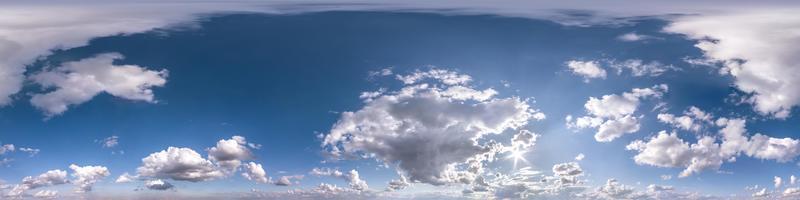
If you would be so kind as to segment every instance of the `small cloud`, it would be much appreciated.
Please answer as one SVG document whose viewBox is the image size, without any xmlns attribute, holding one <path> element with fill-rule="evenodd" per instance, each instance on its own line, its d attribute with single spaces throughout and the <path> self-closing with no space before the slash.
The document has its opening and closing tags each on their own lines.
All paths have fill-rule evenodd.
<svg viewBox="0 0 800 200">
<path fill-rule="evenodd" d="M 631 32 L 618 36 L 617 38 L 618 40 L 628 42 L 632 42 L 648 40 L 657 39 L 662 39 L 657 37 L 652 36 L 639 34 L 635 32 Z"/>
</svg>

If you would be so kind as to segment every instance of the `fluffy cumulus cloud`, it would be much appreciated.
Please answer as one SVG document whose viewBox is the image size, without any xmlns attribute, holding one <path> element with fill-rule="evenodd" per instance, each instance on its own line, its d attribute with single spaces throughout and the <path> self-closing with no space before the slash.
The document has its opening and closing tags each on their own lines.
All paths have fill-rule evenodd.
<svg viewBox="0 0 800 200">
<path fill-rule="evenodd" d="M 269 182 L 269 178 L 266 173 L 261 164 L 259 164 L 252 162 L 250 162 L 244 165 L 243 173 L 241 175 L 248 180 L 254 181 L 260 183 L 267 183 Z"/>
<path fill-rule="evenodd" d="M 173 188 L 174 186 L 170 183 L 160 179 L 155 179 L 151 180 L 145 181 L 145 186 L 147 189 L 154 190 L 168 190 Z"/>
<path fill-rule="evenodd" d="M 175 180 L 197 182 L 219 178 L 225 176 L 225 173 L 220 170 L 210 161 L 204 158 L 194 150 L 187 148 L 169 147 L 168 149 L 154 153 L 142 159 L 142 166 L 138 167 L 137 171 L 140 176 L 156 178 L 172 179 Z"/>
<path fill-rule="evenodd" d="M 405 175 L 409 181 L 438 185 L 457 182 L 470 183 L 481 173 L 484 163 L 494 159 L 494 155 L 504 150 L 503 145 L 492 140 L 482 140 L 486 135 L 499 134 L 522 128 L 532 120 L 545 118 L 543 114 L 531 108 L 527 101 L 517 97 L 497 98 L 493 89 L 478 90 L 469 85 L 472 79 L 470 76 L 440 69 L 433 69 L 428 71 L 417 71 L 409 75 L 400 75 L 396 76 L 405 84 L 401 89 L 370 97 L 363 107 L 353 112 L 344 112 L 328 134 L 322 135 L 323 141 L 322 145 L 333 159 L 352 159 L 370 157 L 377 159 L 389 165 L 396 165 L 399 172 Z"/>
<path fill-rule="evenodd" d="M 107 93 L 116 97 L 132 100 L 150 102 L 155 102 L 152 87 L 163 86 L 166 82 L 166 70 L 156 71 L 135 65 L 113 65 L 114 60 L 123 59 L 122 55 L 115 53 L 107 53 L 77 61 L 65 63 L 58 67 L 40 72 L 30 77 L 32 81 L 47 89 L 54 88 L 51 92 L 39 94 L 34 94 L 30 100 L 33 105 L 41 110 L 49 117 L 63 113 L 72 105 L 77 105 L 88 101 L 100 93 Z"/>
<path fill-rule="evenodd" d="M 50 190 L 42 190 L 38 191 L 32 195 L 33 197 L 43 199 L 52 199 L 57 197 L 58 195 L 58 191 Z"/>
<path fill-rule="evenodd" d="M 681 116 L 677 116 L 673 114 L 666 113 L 662 113 L 658 114 L 657 118 L 660 122 L 665 123 L 671 125 L 676 128 L 697 133 L 702 132 L 703 127 L 707 125 L 713 125 L 713 116 L 698 108 L 693 106 L 692 106 Z"/>
<path fill-rule="evenodd" d="M 346 181 L 353 190 L 359 191 L 363 191 L 369 189 L 368 185 L 365 181 L 361 179 L 359 173 L 354 169 L 345 173 L 336 169 L 324 168 L 314 168 L 309 174 L 316 176 L 329 176 L 339 178 L 341 178 Z"/>
<path fill-rule="evenodd" d="M 466 195 L 476 198 L 503 199 L 572 199 L 580 197 L 585 191 L 587 187 L 582 185 L 585 181 L 580 178 L 585 174 L 578 163 L 573 162 L 557 164 L 552 167 L 552 175 L 548 175 L 540 171 L 536 171 L 529 167 L 525 167 L 508 174 L 497 173 L 496 175 L 479 178 L 472 186 L 464 191 Z"/>
<path fill-rule="evenodd" d="M 676 132 L 670 132 L 662 131 L 646 141 L 636 140 L 627 145 L 627 149 L 639 152 L 634 157 L 636 164 L 662 167 L 681 167 L 685 168 L 678 177 L 686 177 L 707 170 L 718 170 L 724 162 L 734 162 L 739 155 L 744 155 L 759 159 L 774 160 L 781 163 L 792 161 L 800 154 L 800 140 L 789 138 L 776 138 L 758 134 L 748 137 L 747 131 L 745 127 L 746 120 L 740 119 L 719 118 L 714 122 L 719 128 L 718 133 L 719 137 L 705 136 L 699 137 L 696 143 L 691 144 L 680 138 Z"/>
<path fill-rule="evenodd" d="M 164 179 L 169 179 L 181 181 L 200 182 L 225 177 L 238 171 L 243 161 L 252 158 L 251 148 L 257 148 L 259 145 L 247 142 L 245 138 L 240 136 L 233 136 L 232 138 L 219 140 L 215 146 L 207 149 L 208 153 L 208 159 L 204 158 L 201 154 L 189 148 L 169 147 L 165 150 L 159 152 L 153 153 L 142 159 L 142 165 L 137 168 L 138 175 L 134 176 L 127 175 L 126 177 L 120 176 L 117 181 L 127 182 L 135 178 Z M 246 163 L 245 171 L 242 175 L 250 180 L 266 183 L 269 180 L 260 164 L 252 163 Z"/>
<path fill-rule="evenodd" d="M 706 59 L 722 63 L 721 73 L 735 78 L 735 86 L 740 90 L 751 95 L 746 100 L 753 104 L 755 110 L 762 114 L 782 118 L 788 117 L 792 108 L 800 104 L 800 79 L 796 78 L 796 74 L 800 74 L 800 58 L 795 55 L 800 54 L 800 36 L 796 33 L 800 19 L 794 17 L 797 10 L 791 9 L 782 9 L 760 10 L 759 9 L 733 13 L 715 14 L 696 16 L 686 16 L 675 19 L 665 30 L 669 32 L 684 34 L 690 38 L 699 40 L 695 46 L 703 51 Z"/>
<path fill-rule="evenodd" d="M 70 175 L 75 178 L 71 182 L 77 186 L 76 192 L 81 193 L 91 191 L 94 184 L 100 180 L 110 175 L 109 171 L 106 167 L 102 166 L 85 166 L 81 167 L 73 164 L 68 167 L 74 172 Z"/>
<path fill-rule="evenodd" d="M 247 160 L 252 158 L 252 154 L 247 144 L 248 144 L 245 138 L 240 136 L 234 136 L 230 139 L 218 141 L 216 145 L 208 150 L 209 158 L 213 161 L 227 170 L 232 171 L 238 168 L 241 164 L 241 160 Z"/>
<path fill-rule="evenodd" d="M 299 180 L 303 179 L 305 177 L 302 175 L 294 175 L 292 176 L 281 176 L 278 180 L 274 182 L 274 185 L 281 186 L 288 186 L 296 184 L 299 184 Z M 364 184 L 366 185 L 365 181 Z"/>
<path fill-rule="evenodd" d="M 584 106 L 588 115 L 575 119 L 571 116 L 567 116 L 566 121 L 569 128 L 579 129 L 588 128 L 598 128 L 594 138 L 600 142 L 609 142 L 626 134 L 637 132 L 640 128 L 639 119 L 641 118 L 634 115 L 641 102 L 642 99 L 651 98 L 659 99 L 669 90 L 667 85 L 662 84 L 656 85 L 650 88 L 635 88 L 630 92 L 625 92 L 621 94 L 617 94 L 605 95 L 600 98 L 590 97 Z"/>
<path fill-rule="evenodd" d="M 583 77 L 585 82 L 589 82 L 589 80 L 594 78 L 605 79 L 607 75 L 606 69 L 603 69 L 597 61 L 583 61 L 571 60 L 566 62 L 566 65 L 572 73 Z"/>
<path fill-rule="evenodd" d="M 19 197 L 24 194 L 26 191 L 43 187 L 64 184 L 69 182 L 67 176 L 67 172 L 62 170 L 51 170 L 44 173 L 34 177 L 30 176 L 25 177 L 20 183 L 13 186 L 5 195 L 11 197 Z"/>
</svg>

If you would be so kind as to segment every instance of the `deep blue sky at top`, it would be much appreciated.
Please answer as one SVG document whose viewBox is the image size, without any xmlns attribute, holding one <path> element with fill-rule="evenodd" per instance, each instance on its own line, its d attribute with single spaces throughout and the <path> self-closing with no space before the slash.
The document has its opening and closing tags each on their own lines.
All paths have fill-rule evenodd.
<svg viewBox="0 0 800 200">
<path fill-rule="evenodd" d="M 585 27 L 565 26 L 548 21 L 490 16 L 445 16 L 433 14 L 365 12 L 327 12 L 295 15 L 233 14 L 207 16 L 194 25 L 147 32 L 93 39 L 88 46 L 58 51 L 36 63 L 31 73 L 42 67 L 87 58 L 99 53 L 118 52 L 126 57 L 117 64 L 132 64 L 170 71 L 166 86 L 155 90 L 157 104 L 127 101 L 105 94 L 49 120 L 28 104 L 26 91 L 39 91 L 34 87 L 28 87 L 15 98 L 26 100 L 0 110 L 0 137 L 7 143 L 40 148 L 42 152 L 34 158 L 16 157 L 12 166 L 0 169 L 0 179 L 13 180 L 80 161 L 82 165 L 104 165 L 112 169 L 112 178 L 125 171 L 134 172 L 143 157 L 170 146 L 189 147 L 201 151 L 220 139 L 239 134 L 264 147 L 255 154 L 270 174 L 283 170 L 290 174 L 302 174 L 317 166 L 341 166 L 322 163 L 317 133 L 328 131 L 338 118 L 338 112 L 356 110 L 363 104 L 357 97 L 362 92 L 400 84 L 390 78 L 369 79 L 368 72 L 390 67 L 398 74 L 432 66 L 459 71 L 473 76 L 480 88 L 494 87 L 503 96 L 533 97 L 537 102 L 532 105 L 547 114 L 547 121 L 531 123 L 530 128 L 543 135 L 529 158 L 534 165 L 545 169 L 555 163 L 568 161 L 578 153 L 586 153 L 587 159 L 606 162 L 585 162 L 584 167 L 596 181 L 614 177 L 633 183 L 637 181 L 654 182 L 659 178 L 653 174 L 674 174 L 682 169 L 664 169 L 635 165 L 630 157 L 634 154 L 623 149 L 630 140 L 643 138 L 666 127 L 654 121 L 655 113 L 647 113 L 642 130 L 608 144 L 594 142 L 591 131 L 573 133 L 565 128 L 563 119 L 567 114 L 582 115 L 584 103 L 589 97 L 628 91 L 632 88 L 667 83 L 671 88 L 665 99 L 670 105 L 672 113 L 679 113 L 692 105 L 714 112 L 730 107 L 743 114 L 752 114 L 750 107 L 729 105 L 722 101 L 733 91 L 727 78 L 718 76 L 712 68 L 691 66 L 680 59 L 702 56 L 691 40 L 660 32 L 666 22 L 654 19 L 640 19 L 631 24 Z M 613 70 L 607 80 L 595 80 L 588 84 L 564 69 L 565 60 L 639 59 L 670 64 L 683 70 L 658 77 L 617 76 Z M 790 136 L 789 124 L 798 122 L 797 116 L 784 121 L 748 124 L 748 128 L 768 133 L 775 137 Z M 364 177 L 378 185 L 394 177 L 394 173 L 376 173 L 374 161 L 339 163 L 360 170 Z M 743 174 L 725 175 L 708 172 L 696 177 L 719 182 L 717 189 L 740 189 L 745 183 L 727 183 L 721 180 L 760 178 Z M 741 169 L 761 167 L 780 172 L 788 171 L 789 167 L 742 157 L 738 162 L 722 166 Z M 120 136 L 120 145 L 115 149 L 125 151 L 125 155 L 114 155 L 93 141 L 112 135 Z M 615 38 L 630 31 L 662 38 L 643 42 L 623 42 Z M 677 186 L 696 186 L 704 183 L 675 180 Z M 646 103 L 640 110 L 649 110 L 653 106 Z M 511 87 L 503 87 L 501 81 L 511 82 Z M 724 117 L 730 113 L 714 113 Z"/>
</svg>

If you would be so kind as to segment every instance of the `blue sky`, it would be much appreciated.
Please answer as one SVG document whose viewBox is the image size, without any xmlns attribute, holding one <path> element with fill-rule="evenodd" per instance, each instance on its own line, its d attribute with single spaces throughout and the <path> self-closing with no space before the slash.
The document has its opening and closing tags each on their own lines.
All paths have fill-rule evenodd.
<svg viewBox="0 0 800 200">
<path fill-rule="evenodd" d="M 142 6 L 115 14 L 116 5 L 49 6 L 23 3 L 9 6 L 1 34 L 30 33 L 30 37 L 0 34 L 0 76 L 8 87 L 0 87 L 7 99 L 0 101 L 0 188 L 3 198 L 118 199 L 202 198 L 215 199 L 414 198 L 449 199 L 491 198 L 600 199 L 796 198 L 800 191 L 794 180 L 800 148 L 797 111 L 800 97 L 793 74 L 800 72 L 796 45 L 799 41 L 790 9 L 766 14 L 760 10 L 700 12 L 682 9 L 684 2 L 662 12 L 688 15 L 652 15 L 557 5 L 560 11 L 520 13 L 510 7 L 453 6 L 454 11 L 442 10 L 447 4 L 358 7 L 315 7 L 311 5 L 228 5 L 219 7 L 191 4 L 184 8 Z M 103 10 L 55 21 L 51 12 L 58 9 L 79 13 L 88 7 Z M 141 15 L 176 8 L 174 15 Z M 258 11 L 269 6 L 282 11 Z M 19 18 L 29 11 L 36 18 Z"/>
</svg>

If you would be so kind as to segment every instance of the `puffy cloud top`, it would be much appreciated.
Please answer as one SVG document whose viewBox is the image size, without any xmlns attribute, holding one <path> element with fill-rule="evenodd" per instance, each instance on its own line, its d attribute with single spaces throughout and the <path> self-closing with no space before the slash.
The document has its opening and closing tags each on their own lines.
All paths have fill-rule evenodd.
<svg viewBox="0 0 800 200">
<path fill-rule="evenodd" d="M 499 134 L 509 130 L 519 129 L 533 119 L 541 119 L 545 116 L 534 110 L 524 101 L 516 97 L 504 98 L 494 98 L 494 90 L 488 89 L 480 91 L 465 84 L 472 80 L 470 76 L 439 69 L 433 69 L 429 71 L 419 71 L 407 76 L 398 75 L 398 78 L 408 85 L 397 91 L 376 95 L 360 109 L 354 112 L 344 112 L 328 134 L 324 135 L 323 145 L 334 159 L 355 158 L 361 154 L 379 159 L 390 165 L 397 164 L 399 171 L 408 175 L 409 180 L 438 185 L 455 182 L 470 182 L 481 169 L 481 163 L 490 158 L 502 149 L 500 144 L 493 141 L 479 143 L 479 139 L 488 134 Z M 469 165 L 468 170 L 458 170 L 456 165 Z M 427 79 L 433 81 L 433 85 L 423 82 Z"/>
</svg>

